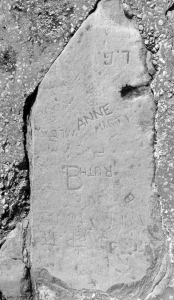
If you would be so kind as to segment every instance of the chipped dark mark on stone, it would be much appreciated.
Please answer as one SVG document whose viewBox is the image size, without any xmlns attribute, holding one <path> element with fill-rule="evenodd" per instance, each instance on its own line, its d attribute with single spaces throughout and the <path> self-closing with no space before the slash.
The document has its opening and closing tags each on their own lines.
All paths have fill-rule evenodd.
<svg viewBox="0 0 174 300">
<path fill-rule="evenodd" d="M 122 88 L 120 92 L 121 96 L 124 100 L 130 99 L 141 96 L 141 95 L 150 94 L 151 92 L 149 85 L 148 83 L 148 85 L 135 87 L 134 86 L 126 85 L 123 87 Z"/>
<path fill-rule="evenodd" d="M 123 4 L 123 10 L 126 17 L 131 20 L 132 19 L 134 15 L 133 12 L 128 4 L 124 3 Z"/>
<path fill-rule="evenodd" d="M 170 21 L 170 12 L 174 12 L 174 4 L 173 4 L 166 10 L 165 14 L 169 19 Z M 168 14 L 169 12 L 169 16 Z"/>
<path fill-rule="evenodd" d="M 91 29 L 92 27 L 89 23 L 86 27 L 86 29 L 87 31 Z"/>
</svg>

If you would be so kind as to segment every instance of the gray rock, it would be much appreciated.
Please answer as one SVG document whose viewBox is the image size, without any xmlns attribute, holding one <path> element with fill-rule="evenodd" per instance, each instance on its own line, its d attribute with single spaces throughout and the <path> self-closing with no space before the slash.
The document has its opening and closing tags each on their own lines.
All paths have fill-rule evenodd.
<svg viewBox="0 0 174 300">
<path fill-rule="evenodd" d="M 23 277 L 24 271 L 24 266 L 22 252 L 23 246 L 22 225 L 23 224 L 19 223 L 16 228 L 12 231 L 10 233 L 7 237 L 0 250 L 0 290 L 7 299 L 11 299 L 16 300 L 20 299 L 21 295 L 21 281 Z"/>
</svg>

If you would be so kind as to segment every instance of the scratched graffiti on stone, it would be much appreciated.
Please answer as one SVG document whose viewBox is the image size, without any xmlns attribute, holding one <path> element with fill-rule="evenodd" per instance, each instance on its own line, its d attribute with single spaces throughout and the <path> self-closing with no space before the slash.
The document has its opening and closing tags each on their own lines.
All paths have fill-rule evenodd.
<svg viewBox="0 0 174 300">
<path fill-rule="evenodd" d="M 44 268 L 73 288 L 99 289 L 105 291 L 117 283 L 131 283 L 141 280 L 146 274 L 151 265 L 150 251 L 146 251 L 150 243 L 147 227 L 151 221 L 151 205 L 153 197 L 152 184 L 154 171 L 152 142 L 154 105 L 152 97 L 149 93 L 130 98 L 122 97 L 121 91 L 124 87 L 146 85 L 150 79 L 140 55 L 142 48 L 141 38 L 138 32 L 124 15 L 119 6 L 119 1 L 100 2 L 97 10 L 92 14 L 85 21 L 53 65 L 40 85 L 36 102 L 33 108 L 31 121 L 32 125 L 32 168 L 31 172 L 32 190 L 32 242 L 31 261 L 33 268 Z"/>
</svg>

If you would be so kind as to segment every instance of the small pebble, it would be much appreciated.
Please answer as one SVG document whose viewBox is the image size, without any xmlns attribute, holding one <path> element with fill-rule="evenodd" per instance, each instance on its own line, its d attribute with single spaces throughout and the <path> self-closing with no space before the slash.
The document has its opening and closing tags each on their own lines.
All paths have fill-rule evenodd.
<svg viewBox="0 0 174 300">
<path fill-rule="evenodd" d="M 160 56 L 159 61 L 164 64 L 165 64 L 165 62 Z"/>
<path fill-rule="evenodd" d="M 0 183 L 0 188 L 1 190 L 4 186 L 4 185 L 1 181 Z"/>
<path fill-rule="evenodd" d="M 153 65 L 157 65 L 157 61 L 156 60 L 152 60 Z"/>
<path fill-rule="evenodd" d="M 143 31 L 144 28 L 143 25 L 139 25 L 139 30 Z"/>
<path fill-rule="evenodd" d="M 159 20 L 158 23 L 161 27 L 164 23 L 163 20 Z"/>
<path fill-rule="evenodd" d="M 173 95 L 170 91 L 167 95 L 168 98 L 171 98 Z"/>
<path fill-rule="evenodd" d="M 5 204 L 3 207 L 4 211 L 5 210 L 9 207 L 8 204 Z"/>
<path fill-rule="evenodd" d="M 5 196 L 1 201 L 3 205 L 4 206 L 6 202 Z"/>
</svg>

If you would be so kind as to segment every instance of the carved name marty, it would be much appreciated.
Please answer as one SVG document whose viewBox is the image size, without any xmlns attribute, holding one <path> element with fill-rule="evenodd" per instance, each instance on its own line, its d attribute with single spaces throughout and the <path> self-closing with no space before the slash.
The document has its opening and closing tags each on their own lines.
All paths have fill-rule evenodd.
<svg viewBox="0 0 174 300">
<path fill-rule="evenodd" d="M 80 118 L 78 118 L 78 130 L 80 130 L 82 126 L 84 126 L 88 125 L 88 122 L 93 121 L 101 117 L 106 115 L 107 116 L 113 113 L 113 112 L 110 111 L 108 105 L 109 107 L 109 103 L 108 103 L 104 105 L 99 107 L 96 111 L 96 108 L 95 110 L 93 109 L 91 113 L 90 111 L 86 117 L 85 115 Z"/>
</svg>

